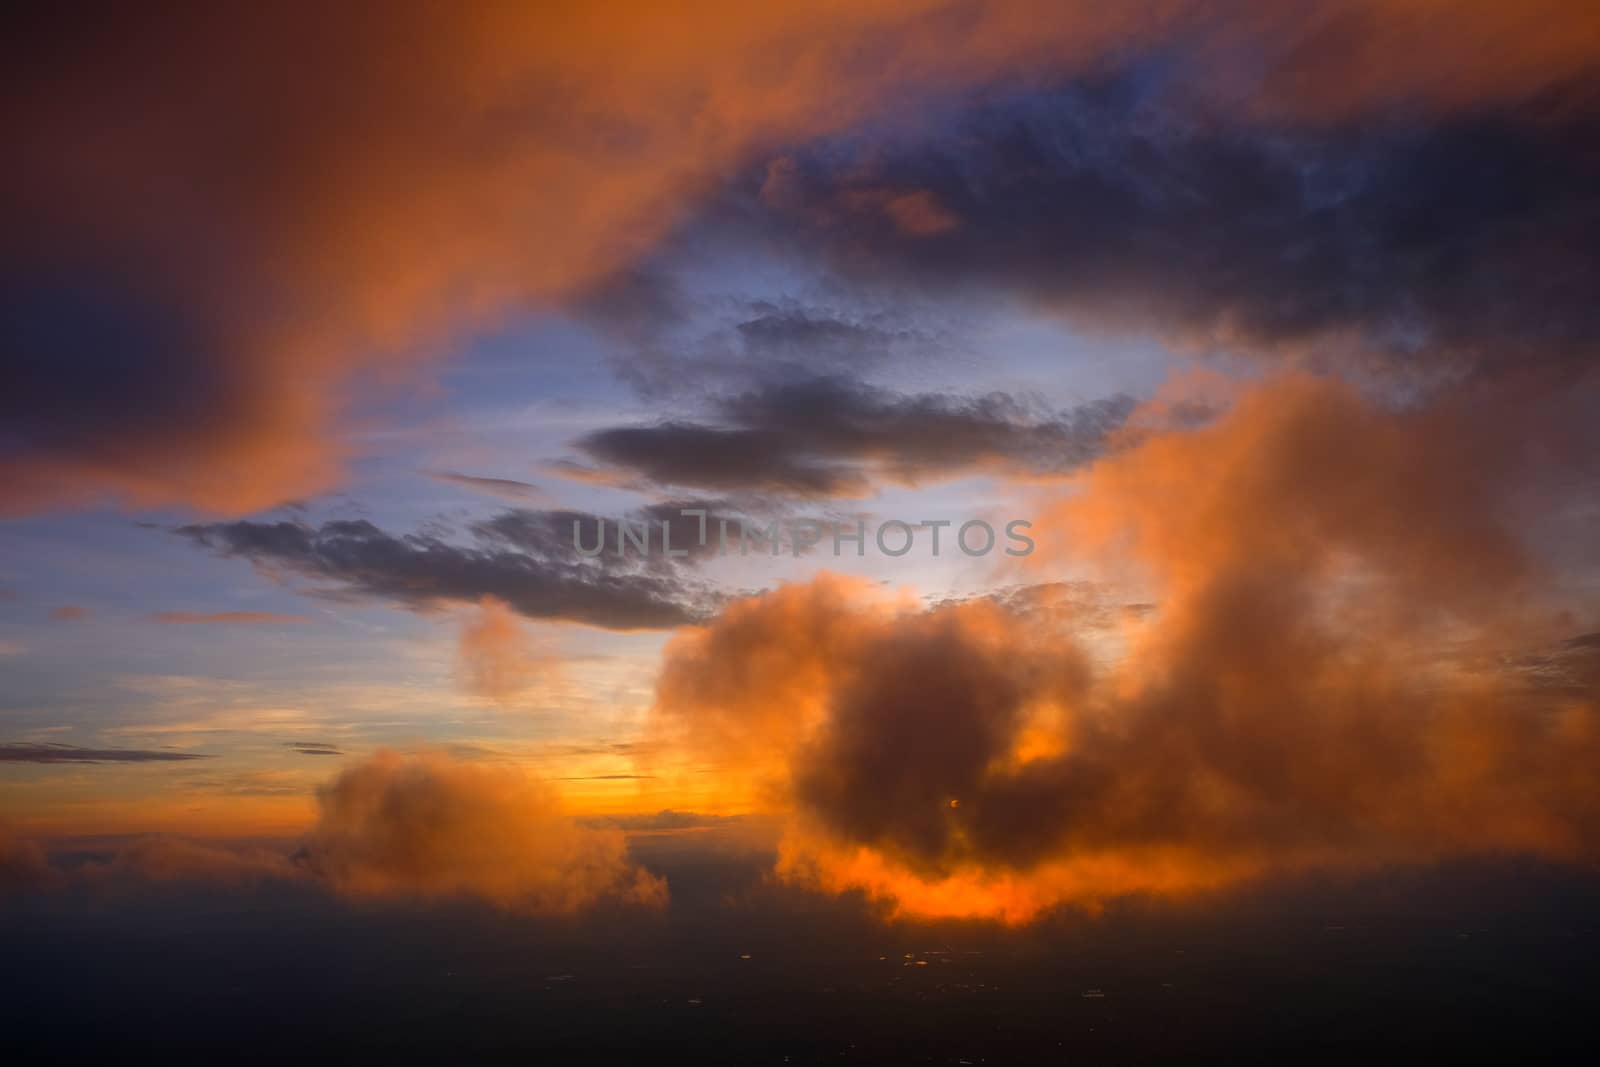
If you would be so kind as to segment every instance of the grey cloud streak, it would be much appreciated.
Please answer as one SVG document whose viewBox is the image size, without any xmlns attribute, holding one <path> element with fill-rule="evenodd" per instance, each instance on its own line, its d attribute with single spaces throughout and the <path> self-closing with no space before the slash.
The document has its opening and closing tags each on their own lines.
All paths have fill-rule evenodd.
<svg viewBox="0 0 1600 1067">
<path fill-rule="evenodd" d="M 322 523 L 240 521 L 179 527 L 175 533 L 222 556 L 246 559 L 257 565 L 329 582 L 336 593 L 389 601 L 415 610 L 495 596 L 526 617 L 578 622 L 614 630 L 669 628 L 701 619 L 717 601 L 708 585 L 663 557 L 620 559 L 610 553 L 590 560 L 579 555 L 574 547 L 573 522 L 578 522 L 588 537 L 599 517 L 584 512 L 512 510 L 468 526 L 466 541 L 450 540 L 434 532 L 394 535 L 365 520 L 335 520 Z M 630 516 L 658 521 L 678 505 L 663 505 Z"/>
<path fill-rule="evenodd" d="M 1010 471 L 1064 472 L 1093 459 L 1134 408 L 1133 398 L 1118 394 L 1068 411 L 1051 411 L 1001 392 L 968 398 L 938 394 L 903 394 L 845 377 L 809 377 L 773 382 L 715 401 L 707 421 L 678 420 L 603 429 L 574 442 L 587 459 L 656 484 L 721 491 L 748 490 L 800 497 L 864 496 L 877 478 L 910 485 L 998 468 Z"/>
</svg>

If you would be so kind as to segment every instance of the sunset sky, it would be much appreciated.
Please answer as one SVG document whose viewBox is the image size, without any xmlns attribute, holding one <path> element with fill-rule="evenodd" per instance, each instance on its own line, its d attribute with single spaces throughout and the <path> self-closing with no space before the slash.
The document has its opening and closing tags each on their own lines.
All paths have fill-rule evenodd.
<svg viewBox="0 0 1600 1067">
<path fill-rule="evenodd" d="M 471 897 L 511 911 L 571 915 L 599 903 L 670 910 L 675 890 L 638 842 L 716 833 L 760 842 L 775 882 L 823 896 L 860 893 L 885 915 L 1020 923 L 1137 894 L 1183 898 L 1276 877 L 1511 855 L 1587 870 L 1600 856 L 1600 378 L 1600 8 L 1580 0 L 1063 3 L 858 0 L 853 3 L 221 6 L 38 15 L 8 36 L 0 258 L 0 885 L 61 893 L 104 867 L 152 881 L 279 878 L 343 896 Z M 749 525 L 823 523 L 820 543 L 720 555 L 682 508 Z M 618 518 L 652 523 L 653 552 L 615 553 Z M 925 523 L 903 556 L 874 539 L 884 522 Z M 979 519 L 998 534 L 992 552 L 961 552 L 956 531 Z M 833 528 L 867 533 L 835 554 Z"/>
</svg>

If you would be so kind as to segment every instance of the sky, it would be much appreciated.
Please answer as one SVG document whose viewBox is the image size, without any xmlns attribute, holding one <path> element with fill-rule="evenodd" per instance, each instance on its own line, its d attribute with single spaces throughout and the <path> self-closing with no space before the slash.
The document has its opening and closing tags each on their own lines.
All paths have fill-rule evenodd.
<svg viewBox="0 0 1600 1067">
<path fill-rule="evenodd" d="M 848 4 L 234 7 L 32 16 L 7 43 L 9 163 L 0 179 L 0 884 L 44 892 L 114 874 L 165 882 L 272 879 L 340 897 L 469 898 L 515 913 L 570 917 L 597 906 L 670 909 L 673 880 L 640 857 L 639 835 L 750 834 L 771 844 L 770 879 L 827 898 L 858 894 L 888 915 L 1022 924 L 1136 895 L 1176 900 L 1274 878 L 1509 855 L 1584 870 L 1600 858 L 1596 284 L 1600 279 L 1600 13 L 1580 2 L 1047 3 L 873 0 Z M 780 541 L 741 548 L 738 533 L 775 524 Z"/>
</svg>

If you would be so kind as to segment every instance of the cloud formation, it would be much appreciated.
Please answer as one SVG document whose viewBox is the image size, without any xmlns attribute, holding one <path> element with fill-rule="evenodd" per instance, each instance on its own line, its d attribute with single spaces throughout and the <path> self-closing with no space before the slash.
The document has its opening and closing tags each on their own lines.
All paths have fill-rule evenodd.
<svg viewBox="0 0 1600 1067">
<path fill-rule="evenodd" d="M 284 746 L 302 755 L 327 756 L 341 756 L 345 753 L 333 743 L 305 741 L 284 742 Z"/>
<path fill-rule="evenodd" d="M 819 256 L 858 286 L 908 285 L 937 294 L 976 288 L 1018 295 L 1093 327 L 1151 333 L 1196 348 L 1381 361 L 1388 370 L 1444 374 L 1591 359 L 1600 323 L 1589 295 L 1600 281 L 1598 165 L 1589 149 L 1600 124 L 1590 93 L 1521 99 L 1455 116 L 1392 115 L 1330 124 L 1244 122 L 1206 109 L 1184 90 L 1135 67 L 1049 89 L 983 96 L 956 106 L 939 121 L 846 134 L 767 161 L 733 191 L 728 224 Z M 912 195 L 939 207 L 947 226 L 907 227 L 894 209 Z"/>
<path fill-rule="evenodd" d="M 255 842 L 208 842 L 169 836 L 142 836 L 120 843 L 106 855 L 78 863 L 52 859 L 37 842 L 14 835 L 0 823 L 0 892 L 42 890 L 81 884 L 107 889 L 155 883 L 183 883 L 242 889 L 268 882 L 292 882 L 324 887 L 351 897 L 418 898 L 474 897 L 508 910 L 566 917 L 605 900 L 659 908 L 668 899 L 666 882 L 630 862 L 622 829 L 581 823 L 566 815 L 553 788 L 511 766 L 467 763 L 433 750 L 407 755 L 382 749 L 365 760 L 351 764 L 317 790 L 317 822 L 294 850 Z"/>
<path fill-rule="evenodd" d="M 477 896 L 507 908 L 568 915 L 608 897 L 651 906 L 665 902 L 666 883 L 629 863 L 622 832 L 582 826 L 564 814 L 552 789 L 512 768 L 464 763 L 435 752 L 406 756 L 386 751 L 346 770 L 318 791 L 319 818 L 303 849 L 303 862 L 338 891 L 355 895 Z"/>
<path fill-rule="evenodd" d="M 1134 406 L 1131 398 L 1119 395 L 1065 412 L 1051 411 L 1000 392 L 968 399 L 938 394 L 904 395 L 843 376 L 770 382 L 716 402 L 711 422 L 677 421 L 602 429 L 580 438 L 574 445 L 590 460 L 657 485 L 725 492 L 748 491 L 803 497 L 865 496 L 876 477 L 907 485 L 985 471 L 1064 472 L 1093 458 Z"/>
<path fill-rule="evenodd" d="M 96 749 L 56 743 L 14 743 L 0 743 L 0 762 L 48 764 L 69 763 L 119 763 L 178 762 L 213 758 L 207 754 L 189 753 L 162 749 L 155 750 L 139 749 Z"/>
<path fill-rule="evenodd" d="M 549 496 L 536 485 L 514 479 L 468 475 L 453 471 L 429 470 L 423 472 L 426 476 L 442 483 L 502 498 L 524 502 L 542 502 Z"/>
<path fill-rule="evenodd" d="M 557 665 L 551 657 L 537 649 L 515 613 L 502 601 L 486 595 L 474 613 L 463 622 L 458 643 L 459 670 L 464 686 L 469 692 L 504 706 L 511 706 L 532 687 L 557 673 Z"/>
<path fill-rule="evenodd" d="M 328 582 L 341 594 L 385 599 L 416 610 L 454 603 L 476 604 L 485 596 L 496 597 L 525 617 L 574 621 L 617 630 L 670 627 L 701 617 L 711 600 L 705 587 L 657 552 L 648 558 L 621 558 L 609 551 L 588 559 L 574 548 L 573 524 L 577 521 L 586 544 L 591 544 L 599 517 L 574 511 L 518 511 L 503 512 L 471 526 L 465 544 L 429 532 L 395 536 L 364 520 L 333 520 L 315 527 L 296 521 L 265 522 L 247 521 L 183 526 L 175 532 L 224 556 L 244 558 L 261 567 Z"/>
<path fill-rule="evenodd" d="M 832 576 L 729 605 L 711 626 L 684 631 L 667 649 L 653 715 L 663 738 L 790 816 L 779 873 L 830 890 L 864 889 L 910 914 L 990 915 L 1020 922 L 1059 902 L 1092 903 L 1129 892 L 1185 892 L 1307 866 L 1349 866 L 1511 850 L 1580 862 L 1600 860 L 1600 794 L 1588 769 L 1600 755 L 1600 704 L 1592 687 L 1534 693 L 1493 654 L 1567 619 L 1541 601 L 1541 579 L 1525 550 L 1528 451 L 1511 441 L 1561 441 L 1559 398 L 1489 420 L 1471 406 L 1391 410 L 1332 380 L 1293 376 L 1247 389 L 1228 413 L 1206 428 L 1153 434 L 1095 463 L 1038 528 L 1055 532 L 1028 565 L 1089 565 L 1152 593 L 1153 611 L 1125 615 L 1113 632 L 983 599 L 929 609 Z"/>
<path fill-rule="evenodd" d="M 975 86 L 1078 76 L 1117 56 L 1161 56 L 1181 85 L 1232 119 L 1325 125 L 1396 107 L 1428 118 L 1524 101 L 1589 75 L 1596 52 L 1595 13 L 1581 0 L 1311 3 L 1181 0 L 1091 7 L 967 0 L 876 0 L 843 6 L 783 3 L 708 9 L 697 17 L 651 4 L 463 7 L 354 4 L 312 11 L 182 5 L 82 21 L 57 14 L 33 15 L 9 37 L 5 60 L 14 88 L 3 119 L 16 164 L 4 173 L 0 365 L 0 507 L 12 512 L 110 498 L 140 506 L 182 504 L 224 513 L 243 513 L 334 485 L 352 445 L 339 432 L 344 387 L 365 371 L 404 381 L 435 342 L 516 307 L 567 298 L 636 261 L 691 213 L 719 177 L 780 145 L 802 144 L 925 98 Z M 891 185 L 853 191 L 906 237 L 939 249 L 973 244 L 976 201 L 947 196 L 948 188 Z M 1514 171 L 1552 161 L 1536 140 L 1497 157 Z M 1176 255 L 1174 270 L 1209 261 L 1203 252 Z M 1473 275 L 1466 290 L 1487 293 L 1491 278 Z M 1552 247 L 1563 256 L 1582 248 L 1575 237 Z M 1490 242 L 1521 247 L 1513 227 Z M 1103 202 L 1090 181 L 1083 202 Z"/>
</svg>

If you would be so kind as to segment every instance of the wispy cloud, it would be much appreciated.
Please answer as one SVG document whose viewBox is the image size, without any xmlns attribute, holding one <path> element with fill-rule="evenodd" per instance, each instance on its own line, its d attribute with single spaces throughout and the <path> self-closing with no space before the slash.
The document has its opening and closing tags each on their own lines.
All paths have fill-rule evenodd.
<svg viewBox="0 0 1600 1067">
<path fill-rule="evenodd" d="M 548 501 L 550 495 L 534 484 L 507 478 L 474 476 L 446 470 L 424 470 L 420 472 L 430 478 L 443 483 L 501 498 L 527 503 L 536 503 Z"/>
<path fill-rule="evenodd" d="M 78 764 L 166 762 L 179 762 L 213 758 L 207 754 L 181 752 L 162 749 L 98 749 L 51 743 L 0 743 L 0 762 L 47 764 L 73 763 Z"/>
</svg>

